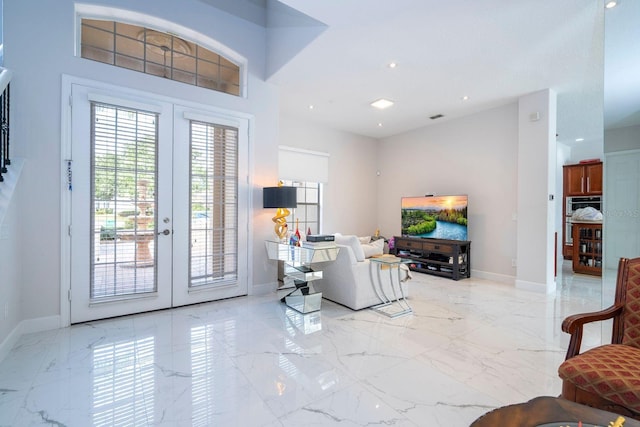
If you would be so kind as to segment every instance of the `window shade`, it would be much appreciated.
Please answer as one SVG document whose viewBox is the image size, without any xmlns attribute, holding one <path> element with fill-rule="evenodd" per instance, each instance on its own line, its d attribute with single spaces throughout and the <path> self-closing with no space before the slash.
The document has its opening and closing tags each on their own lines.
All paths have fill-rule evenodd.
<svg viewBox="0 0 640 427">
<path fill-rule="evenodd" d="M 307 182 L 328 183 L 328 178 L 329 154 L 327 153 L 305 150 L 292 147 L 279 146 L 279 178 L 287 180 Z"/>
</svg>

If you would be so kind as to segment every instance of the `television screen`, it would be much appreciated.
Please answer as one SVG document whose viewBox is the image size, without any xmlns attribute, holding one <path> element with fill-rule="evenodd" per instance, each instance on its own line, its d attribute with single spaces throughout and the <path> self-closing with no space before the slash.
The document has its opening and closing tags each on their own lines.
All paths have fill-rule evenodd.
<svg viewBox="0 0 640 427">
<path fill-rule="evenodd" d="M 405 236 L 454 240 L 467 240 L 467 213 L 468 197 L 464 195 L 455 195 L 451 196 L 437 196 L 403 197 L 401 201 L 401 215 L 402 219 L 401 234 Z"/>
</svg>

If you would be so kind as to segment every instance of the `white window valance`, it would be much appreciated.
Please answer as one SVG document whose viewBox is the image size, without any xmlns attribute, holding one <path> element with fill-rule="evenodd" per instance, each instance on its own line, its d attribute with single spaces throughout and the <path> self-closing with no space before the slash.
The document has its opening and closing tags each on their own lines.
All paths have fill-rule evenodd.
<svg viewBox="0 0 640 427">
<path fill-rule="evenodd" d="M 308 182 L 328 183 L 329 165 L 329 153 L 306 150 L 293 147 L 283 146 L 279 146 L 279 179 Z"/>
</svg>

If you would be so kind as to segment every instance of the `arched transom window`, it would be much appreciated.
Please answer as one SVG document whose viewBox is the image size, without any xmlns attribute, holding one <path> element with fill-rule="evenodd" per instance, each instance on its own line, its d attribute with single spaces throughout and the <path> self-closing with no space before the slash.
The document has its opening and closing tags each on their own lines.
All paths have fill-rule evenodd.
<svg viewBox="0 0 640 427">
<path fill-rule="evenodd" d="M 81 23 L 81 57 L 161 77 L 238 96 L 241 94 L 240 83 L 240 67 L 228 59 L 204 47 L 171 34 L 140 26 L 114 21 L 82 18 Z"/>
</svg>

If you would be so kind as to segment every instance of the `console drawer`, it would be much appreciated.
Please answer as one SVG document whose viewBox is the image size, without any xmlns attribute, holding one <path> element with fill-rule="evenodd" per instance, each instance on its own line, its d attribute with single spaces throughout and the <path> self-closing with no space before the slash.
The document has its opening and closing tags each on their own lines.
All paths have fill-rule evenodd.
<svg viewBox="0 0 640 427">
<path fill-rule="evenodd" d="M 449 255 L 453 254 L 453 246 L 450 245 L 434 243 L 422 242 L 422 247 L 423 251 L 428 252 L 435 252 Z"/>
<path fill-rule="evenodd" d="M 401 239 L 397 239 L 395 243 L 396 247 L 399 249 L 405 249 L 422 250 L 423 248 L 423 243 L 420 241 Z"/>
</svg>

